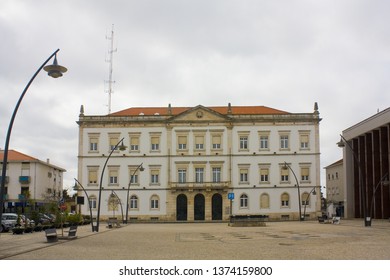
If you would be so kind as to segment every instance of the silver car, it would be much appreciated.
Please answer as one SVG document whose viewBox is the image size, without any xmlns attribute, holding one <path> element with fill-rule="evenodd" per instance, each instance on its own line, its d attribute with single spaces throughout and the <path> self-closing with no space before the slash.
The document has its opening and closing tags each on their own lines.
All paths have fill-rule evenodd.
<svg viewBox="0 0 390 280">
<path fill-rule="evenodd" d="M 7 232 L 14 227 L 17 223 L 18 215 L 14 213 L 3 213 L 2 216 L 1 227 L 1 231 L 6 232 Z"/>
</svg>

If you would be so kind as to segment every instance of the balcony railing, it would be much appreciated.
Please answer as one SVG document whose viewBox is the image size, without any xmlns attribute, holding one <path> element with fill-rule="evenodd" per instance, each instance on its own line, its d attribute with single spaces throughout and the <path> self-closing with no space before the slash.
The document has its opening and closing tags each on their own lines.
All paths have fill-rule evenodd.
<svg viewBox="0 0 390 280">
<path fill-rule="evenodd" d="M 30 183 L 30 176 L 19 176 L 19 182 L 23 184 L 27 184 Z"/>
<path fill-rule="evenodd" d="M 171 182 L 169 187 L 173 190 L 204 190 L 208 191 L 215 190 L 226 190 L 230 187 L 230 182 L 226 181 L 223 181 L 219 182 L 205 182 L 201 183 L 195 182 L 187 182 L 183 183 L 179 182 Z"/>
</svg>

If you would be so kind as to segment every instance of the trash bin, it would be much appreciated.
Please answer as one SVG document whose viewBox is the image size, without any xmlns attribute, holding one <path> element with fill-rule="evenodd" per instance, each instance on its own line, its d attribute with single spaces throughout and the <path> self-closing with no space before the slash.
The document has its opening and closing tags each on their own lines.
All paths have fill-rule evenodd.
<svg viewBox="0 0 390 280">
<path fill-rule="evenodd" d="M 365 220 L 365 226 L 371 226 L 371 217 L 366 217 Z"/>
</svg>

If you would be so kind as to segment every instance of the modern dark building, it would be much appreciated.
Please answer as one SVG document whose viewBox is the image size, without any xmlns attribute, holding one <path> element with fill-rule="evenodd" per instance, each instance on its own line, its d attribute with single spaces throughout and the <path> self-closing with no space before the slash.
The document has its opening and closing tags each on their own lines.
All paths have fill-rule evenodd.
<svg viewBox="0 0 390 280">
<path fill-rule="evenodd" d="M 350 218 L 362 218 L 367 217 L 366 220 L 371 220 L 369 217 L 376 219 L 388 219 L 390 216 L 390 193 L 389 178 L 390 166 L 389 162 L 390 140 L 390 108 L 386 109 L 343 131 L 341 141 L 337 144 L 344 147 L 344 176 L 346 201 L 345 202 L 345 217 Z"/>
</svg>

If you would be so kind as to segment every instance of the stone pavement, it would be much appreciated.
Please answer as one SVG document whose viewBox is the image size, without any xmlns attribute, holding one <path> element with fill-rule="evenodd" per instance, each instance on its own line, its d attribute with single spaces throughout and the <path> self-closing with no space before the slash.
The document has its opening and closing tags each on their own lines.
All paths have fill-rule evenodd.
<svg viewBox="0 0 390 280">
<path fill-rule="evenodd" d="M 388 220 L 373 220 L 372 227 L 364 227 L 363 220 L 342 220 L 339 225 L 327 224 L 320 224 L 316 221 L 267 222 L 265 227 L 229 227 L 227 223 L 162 223 L 130 224 L 118 228 L 108 229 L 103 222 L 98 233 L 91 231 L 91 226 L 79 226 L 77 234 L 78 238 L 74 240 L 61 240 L 55 243 L 47 243 L 44 232 L 19 235 L 8 233 L 0 233 L 0 259 L 17 260 L 170 260 L 299 260 L 390 260 L 390 224 Z M 60 235 L 62 230 L 57 230 Z"/>
</svg>

